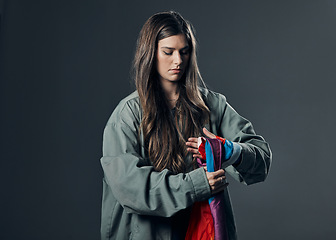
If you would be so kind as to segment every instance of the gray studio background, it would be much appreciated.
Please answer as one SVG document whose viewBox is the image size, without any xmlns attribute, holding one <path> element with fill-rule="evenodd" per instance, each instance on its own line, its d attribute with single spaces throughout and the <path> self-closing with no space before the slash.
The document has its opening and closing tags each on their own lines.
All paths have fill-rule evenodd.
<svg viewBox="0 0 336 240">
<path fill-rule="evenodd" d="M 155 12 L 173 9 L 178 11 L 195 26 L 199 43 L 199 64 L 202 75 L 209 88 L 225 94 L 230 104 L 242 115 L 252 121 L 257 132 L 264 136 L 271 145 L 274 158 L 270 174 L 266 182 L 250 186 L 241 185 L 230 179 L 230 188 L 240 240 L 335 239 L 336 202 L 335 159 L 335 137 L 336 1 L 317 0 L 313 1 L 249 1 L 140 1 L 136 2 L 126 1 L 90 0 L 46 1 L 2 0 L 0 4 L 1 64 L 0 96 L 1 100 L 0 225 L 0 240 L 30 239 L 34 240 L 85 239 L 99 239 L 102 171 L 100 165 L 102 134 L 107 119 L 119 101 L 133 90 L 129 73 L 138 32 L 147 18 Z"/>
</svg>

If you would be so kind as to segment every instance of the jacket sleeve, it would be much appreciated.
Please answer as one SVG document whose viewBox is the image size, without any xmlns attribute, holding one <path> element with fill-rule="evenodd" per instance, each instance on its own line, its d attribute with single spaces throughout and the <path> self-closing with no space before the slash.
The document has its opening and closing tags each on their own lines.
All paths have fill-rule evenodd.
<svg viewBox="0 0 336 240">
<path fill-rule="evenodd" d="M 228 104 L 224 98 L 222 105 L 224 108 L 223 114 L 219 116 L 221 117 L 218 131 L 218 135 L 223 136 L 229 140 L 238 143 L 241 147 L 240 164 L 234 167 L 231 165 L 226 168 L 226 171 L 236 179 L 248 185 L 251 184 L 264 181 L 268 174 L 271 164 L 272 154 L 269 145 L 262 136 L 256 134 L 250 121 L 249 121 L 241 116 Z"/>
<path fill-rule="evenodd" d="M 148 161 L 140 155 L 140 144 L 138 140 L 138 126 L 135 122 L 132 109 L 124 108 L 119 114 L 114 113 L 105 127 L 103 141 L 103 155 L 101 162 L 104 173 L 104 177 L 112 192 L 117 201 L 123 206 L 126 212 L 147 215 L 153 215 L 166 217 L 170 217 L 178 211 L 186 208 L 196 201 L 199 201 L 210 197 L 210 188 L 206 176 L 205 171 L 201 168 L 188 173 L 172 174 L 168 169 L 157 173 Z"/>
</svg>

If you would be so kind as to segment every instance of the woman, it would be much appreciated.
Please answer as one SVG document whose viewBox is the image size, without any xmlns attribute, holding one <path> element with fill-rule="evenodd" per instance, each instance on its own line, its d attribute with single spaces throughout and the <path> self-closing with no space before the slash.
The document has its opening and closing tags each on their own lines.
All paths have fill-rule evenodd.
<svg viewBox="0 0 336 240">
<path fill-rule="evenodd" d="M 224 195 L 228 239 L 236 239 L 236 230 L 225 178 L 225 171 L 242 183 L 251 184 L 265 180 L 269 170 L 271 159 L 271 153 L 268 145 L 261 136 L 256 135 L 250 122 L 236 113 L 223 96 L 200 86 L 201 81 L 196 59 L 196 43 L 191 26 L 180 14 L 172 11 L 155 14 L 146 21 L 139 35 L 134 62 L 134 75 L 137 91 L 122 100 L 113 112 L 104 130 L 102 166 L 104 171 L 101 234 L 101 239 L 184 239 L 188 226 L 191 206 L 196 202 L 205 200 L 217 193 Z M 203 136 L 210 138 L 221 136 L 232 142 L 233 155 L 222 164 L 222 169 L 210 173 L 205 169 L 196 167 L 196 158 L 201 158 L 198 148 L 197 137 Z"/>
</svg>

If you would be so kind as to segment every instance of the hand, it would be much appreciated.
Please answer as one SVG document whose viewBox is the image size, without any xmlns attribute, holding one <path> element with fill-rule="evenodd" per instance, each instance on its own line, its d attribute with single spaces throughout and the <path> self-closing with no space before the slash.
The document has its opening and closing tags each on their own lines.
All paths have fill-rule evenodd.
<svg viewBox="0 0 336 240">
<path fill-rule="evenodd" d="M 190 137 L 186 143 L 187 147 L 188 145 L 187 151 L 193 154 L 192 156 L 195 158 L 199 158 L 202 159 L 202 157 L 198 150 L 198 138 L 192 137 Z"/>
<path fill-rule="evenodd" d="M 194 137 L 190 137 L 186 143 L 187 147 L 188 145 L 187 151 L 191 153 L 192 153 L 194 158 L 202 158 L 202 157 L 198 150 L 198 138 Z M 203 128 L 203 133 L 209 138 L 216 138 L 216 135 L 215 135 L 207 130 L 206 128 Z"/>
<path fill-rule="evenodd" d="M 209 172 L 204 168 L 206 172 L 207 179 L 211 189 L 211 193 L 212 195 L 220 192 L 224 190 L 229 184 L 224 182 L 226 178 L 225 175 L 225 171 L 222 169 L 219 170 L 214 172 Z"/>
</svg>

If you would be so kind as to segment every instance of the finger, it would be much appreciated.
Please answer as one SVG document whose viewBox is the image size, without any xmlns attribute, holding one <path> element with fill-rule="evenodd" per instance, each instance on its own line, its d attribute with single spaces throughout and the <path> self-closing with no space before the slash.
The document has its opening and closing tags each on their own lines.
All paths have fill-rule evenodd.
<svg viewBox="0 0 336 240">
<path fill-rule="evenodd" d="M 209 186 L 211 187 L 211 193 L 214 194 L 218 193 L 224 190 L 224 189 L 230 184 L 226 182 L 224 183 L 223 183 L 219 185 L 213 185 Z"/>
<path fill-rule="evenodd" d="M 226 178 L 224 174 L 224 169 L 223 171 L 222 169 L 215 172 L 206 172 L 206 173 L 210 187 L 214 190 L 215 189 L 222 186 L 226 182 Z"/>
<path fill-rule="evenodd" d="M 214 178 L 219 180 L 223 179 L 224 181 L 226 178 L 226 176 L 221 174 L 219 174 L 214 177 Z"/>
<path fill-rule="evenodd" d="M 222 182 L 224 181 L 221 179 L 225 179 L 222 177 L 217 177 L 217 174 L 214 172 L 206 172 L 206 175 L 210 186 L 216 186 L 220 184 Z"/>
<path fill-rule="evenodd" d="M 225 177 L 225 171 L 222 169 L 220 169 L 218 170 L 214 172 L 213 171 L 214 177 L 214 178 Z"/>
<path fill-rule="evenodd" d="M 192 148 L 187 148 L 187 151 L 194 154 L 199 154 L 199 153 L 198 149 Z"/>
<path fill-rule="evenodd" d="M 198 138 L 190 137 L 189 139 L 188 137 L 188 142 L 196 142 L 197 143 L 198 142 Z"/>
<path fill-rule="evenodd" d="M 198 144 L 194 142 L 186 142 L 186 145 L 193 148 L 198 149 Z"/>
<path fill-rule="evenodd" d="M 217 187 L 210 193 L 215 194 L 216 194 L 223 191 L 229 184 L 230 183 L 227 183 L 223 184 L 221 186 Z"/>
<path fill-rule="evenodd" d="M 207 173 L 207 175 L 208 179 L 212 194 L 214 194 L 224 190 L 228 185 L 228 184 L 225 180 L 225 176 L 214 179 L 210 178 L 212 177 L 211 175 Z"/>
<path fill-rule="evenodd" d="M 224 189 L 228 186 L 228 183 L 226 182 L 224 183 L 223 183 L 220 185 L 213 186 L 211 187 L 212 193 L 218 192 L 223 190 Z"/>
<path fill-rule="evenodd" d="M 216 138 L 216 135 L 215 135 L 209 131 L 204 127 L 203 129 L 203 133 L 208 137 L 211 138 Z"/>
<path fill-rule="evenodd" d="M 207 172 L 207 178 L 210 180 L 214 180 L 222 177 L 225 178 L 226 178 L 225 175 L 225 171 L 222 169 L 220 169 L 214 172 Z"/>
<path fill-rule="evenodd" d="M 194 159 L 195 158 L 198 158 L 202 159 L 202 156 L 199 154 L 193 154 Z"/>
<path fill-rule="evenodd" d="M 226 181 L 226 177 L 224 176 L 220 177 L 219 177 L 215 180 L 215 184 L 218 186 L 220 186 L 223 185 Z"/>
</svg>

